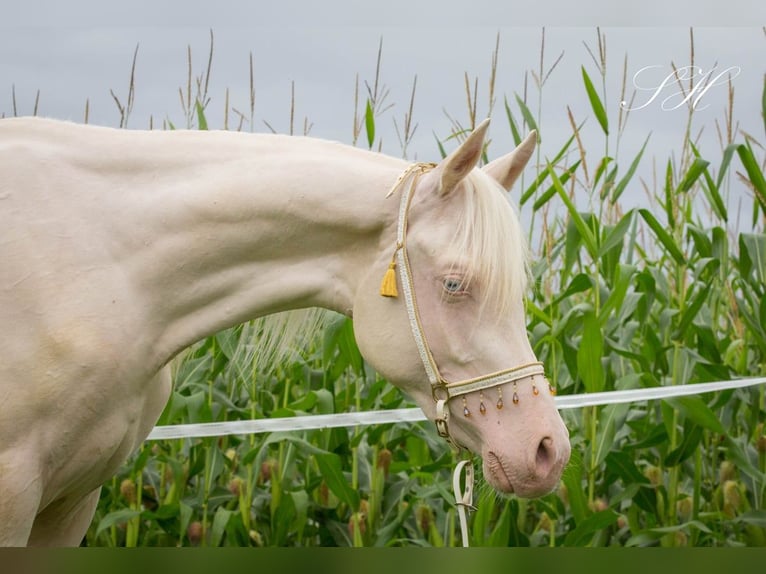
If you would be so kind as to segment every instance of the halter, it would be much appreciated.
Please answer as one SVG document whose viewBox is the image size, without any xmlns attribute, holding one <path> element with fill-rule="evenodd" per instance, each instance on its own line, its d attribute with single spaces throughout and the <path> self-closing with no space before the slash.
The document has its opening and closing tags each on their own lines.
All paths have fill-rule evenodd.
<svg viewBox="0 0 766 574">
<path fill-rule="evenodd" d="M 409 166 L 398 178 L 386 197 L 389 197 L 399 189 L 408 178 L 412 178 L 411 184 L 402 195 L 398 216 L 396 249 L 381 287 L 381 296 L 397 297 L 395 270 L 398 268 L 398 275 L 401 284 L 412 333 L 422 362 L 431 386 L 432 396 L 436 404 L 435 423 L 438 435 L 445 439 L 452 448 L 459 453 L 463 448 L 450 434 L 448 425 L 449 417 L 448 403 L 450 399 L 476 391 L 481 391 L 508 383 L 516 383 L 522 379 L 545 375 L 542 363 L 536 362 L 522 365 L 478 377 L 455 382 L 448 382 L 440 373 L 427 341 L 423 327 L 413 285 L 412 274 L 406 247 L 407 225 L 409 209 L 418 179 L 437 165 L 432 163 L 416 163 Z M 518 395 L 514 392 L 513 402 L 518 404 Z M 470 416 L 470 412 L 466 406 L 463 411 L 466 416 Z M 497 407 L 502 409 L 502 397 Z M 549 386 L 550 392 L 554 393 L 553 389 Z"/>
<path fill-rule="evenodd" d="M 412 182 L 402 195 L 398 214 L 397 241 L 394 255 L 382 282 L 380 292 L 383 297 L 398 297 L 395 271 L 397 267 L 412 333 L 422 362 L 431 386 L 432 396 L 436 404 L 435 423 L 438 435 L 446 440 L 452 449 L 459 453 L 464 449 L 449 433 L 449 413 L 448 402 L 452 398 L 510 383 L 517 384 L 521 379 L 532 378 L 533 395 L 539 394 L 534 382 L 534 376 L 544 376 L 544 370 L 541 362 L 525 364 L 478 377 L 450 383 L 440 373 L 427 341 L 418 308 L 406 246 L 408 213 L 418 179 L 437 165 L 432 163 L 416 163 L 409 166 L 398 178 L 386 197 L 391 197 L 411 176 Z M 469 546 L 466 512 L 475 509 L 472 502 L 473 494 L 474 470 L 470 460 L 460 460 L 453 474 L 453 490 L 455 495 L 463 547 Z M 464 416 L 469 417 L 470 412 L 464 400 Z M 464 489 L 461 489 L 460 476 L 465 472 Z M 518 394 L 514 392 L 512 402 L 518 404 Z M 496 407 L 503 408 L 502 393 Z M 479 405 L 481 414 L 485 412 L 483 402 Z M 551 395 L 556 391 L 548 384 Z"/>
</svg>

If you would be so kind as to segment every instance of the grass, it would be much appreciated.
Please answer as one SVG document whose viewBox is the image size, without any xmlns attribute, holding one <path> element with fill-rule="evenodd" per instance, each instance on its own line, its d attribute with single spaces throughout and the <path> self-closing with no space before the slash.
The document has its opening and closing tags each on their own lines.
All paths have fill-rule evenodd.
<svg viewBox="0 0 766 574">
<path fill-rule="evenodd" d="M 598 30 L 594 46 L 585 43 L 592 60 L 581 66 L 582 85 L 590 110 L 567 109 L 572 133 L 549 158 L 539 151 L 519 188 L 520 207 L 530 220 L 529 239 L 535 250 L 534 285 L 527 302 L 529 338 L 560 394 L 685 384 L 766 374 L 766 186 L 763 175 L 766 158 L 758 124 L 742 130 L 734 120 L 734 87 L 730 84 L 727 110 L 714 126 L 719 142 L 712 150 L 702 146 L 695 110 L 689 105 L 682 142 L 671 158 L 652 157 L 649 134 L 637 155 L 624 159 L 619 147 L 631 113 L 607 99 L 607 38 Z M 86 544 L 94 546 L 454 546 L 460 543 L 450 485 L 454 457 L 428 423 L 145 443 L 104 489 Z M 557 492 L 533 501 L 499 497 L 483 484 L 469 520 L 472 546 L 766 546 L 766 400 L 763 387 L 675 399 L 563 411 L 572 438 L 573 456 Z M 297 357 L 272 367 L 243 360 L 242 346 L 254 327 L 245 324 L 200 341 L 176 366 L 174 392 L 159 424 L 291 416 L 414 406 L 363 361 L 354 343 L 351 321 L 336 316 L 327 330 Z M 525 76 L 520 93 L 498 95 L 495 85 L 500 37 L 492 55 L 485 109 L 480 104 L 479 79 L 465 75 L 466 116 L 449 115 L 452 132 L 435 140 L 442 155 L 486 114 L 504 122 L 516 143 L 532 127 L 546 139 L 542 91 L 563 58 L 547 59 L 543 30 L 538 65 Z M 352 144 L 381 150 L 377 130 L 391 106 L 381 75 L 382 40 L 373 80 L 356 85 Z M 185 127 L 206 129 L 213 35 L 204 73 L 194 76 L 189 52 L 188 83 L 179 91 Z M 224 129 L 253 128 L 255 99 L 251 56 L 249 111 L 236 111 L 225 95 Z M 406 114 L 394 124 L 404 156 L 417 128 L 413 115 L 417 81 L 414 77 Z M 744 189 L 754 199 L 747 232 L 730 224 L 744 214 L 728 212 L 732 189 Z M 128 126 L 134 91 L 132 80 L 124 106 L 114 93 L 122 127 Z M 626 191 L 642 190 L 647 207 L 623 209 Z M 585 124 L 598 126 L 600 142 L 586 149 Z M 627 91 L 627 55 L 623 67 L 621 101 L 634 101 Z M 294 111 L 291 106 L 290 133 L 298 133 Z M 690 61 L 694 64 L 694 35 L 690 31 Z M 651 179 L 645 176 L 647 161 L 655 165 Z M 310 132 L 311 123 L 305 118 L 302 133 Z M 761 112 L 766 119 L 766 84 Z"/>
</svg>

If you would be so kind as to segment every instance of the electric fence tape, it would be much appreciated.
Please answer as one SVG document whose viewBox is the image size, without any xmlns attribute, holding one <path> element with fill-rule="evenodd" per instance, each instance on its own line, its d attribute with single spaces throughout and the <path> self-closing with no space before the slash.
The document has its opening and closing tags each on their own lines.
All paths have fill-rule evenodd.
<svg viewBox="0 0 766 574">
<path fill-rule="evenodd" d="M 156 426 L 146 440 L 158 440 L 252 434 L 285 431 L 300 431 L 392 423 L 405 423 L 418 422 L 427 420 L 422 411 L 417 407 L 398 409 L 302 416 L 265 419 L 245 420 L 192 424 Z M 683 385 L 666 386 L 562 396 L 555 397 L 555 402 L 558 409 L 568 409 L 593 406 L 662 399 L 749 387 L 766 383 L 766 377 L 753 378 Z"/>
</svg>

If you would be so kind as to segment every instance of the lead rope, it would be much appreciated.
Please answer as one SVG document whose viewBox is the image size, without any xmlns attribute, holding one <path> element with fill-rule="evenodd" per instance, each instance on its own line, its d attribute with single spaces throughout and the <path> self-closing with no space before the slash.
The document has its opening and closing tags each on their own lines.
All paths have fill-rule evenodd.
<svg viewBox="0 0 766 574">
<path fill-rule="evenodd" d="M 467 510 L 477 510 L 473 503 L 474 469 L 471 460 L 462 460 L 457 464 L 453 474 L 453 488 L 458 514 L 461 533 L 462 547 L 469 547 L 468 529 L 467 522 Z M 461 475 L 464 468 L 465 470 L 465 489 L 461 491 Z"/>
</svg>

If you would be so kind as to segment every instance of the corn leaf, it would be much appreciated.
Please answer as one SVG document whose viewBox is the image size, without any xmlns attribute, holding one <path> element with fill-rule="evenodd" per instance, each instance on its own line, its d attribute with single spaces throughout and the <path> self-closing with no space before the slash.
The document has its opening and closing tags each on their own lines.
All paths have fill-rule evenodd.
<svg viewBox="0 0 766 574">
<path fill-rule="evenodd" d="M 375 136 L 375 125 L 374 112 L 369 98 L 367 101 L 365 115 L 365 126 L 367 138 L 368 145 L 371 150 L 374 144 Z"/>
<path fill-rule="evenodd" d="M 595 89 L 586 71 L 584 65 L 581 69 L 586 91 L 592 108 L 601 127 L 605 134 L 609 134 L 608 125 L 608 121 L 606 112 L 602 102 Z"/>
<path fill-rule="evenodd" d="M 679 265 L 683 265 L 685 262 L 685 257 L 673 239 L 657 220 L 652 213 L 645 209 L 639 209 L 639 212 L 649 226 L 655 234 L 657 238 L 662 244 L 667 252 Z"/>
<path fill-rule="evenodd" d="M 583 242 L 592 258 L 596 259 L 598 252 L 598 245 L 597 240 L 591 229 L 587 225 L 569 196 L 549 163 L 548 170 L 550 174 L 557 192 L 566 206 L 570 216 L 573 220 Z"/>
<path fill-rule="evenodd" d="M 737 148 L 737 152 L 747 172 L 749 180 L 751 182 L 757 198 L 764 212 L 766 212 L 766 179 L 764 179 L 764 175 L 749 146 L 741 143 Z"/>
<path fill-rule="evenodd" d="M 620 180 L 614 188 L 611 197 L 611 202 L 615 204 L 620 197 L 633 177 L 644 152 L 650 136 L 647 136 L 639 152 L 631 163 L 627 172 Z"/>
<path fill-rule="evenodd" d="M 537 130 L 537 125 L 535 121 L 534 117 L 529 109 L 522 99 L 520 98 L 518 94 L 515 94 L 515 97 L 523 117 L 528 127 L 533 130 Z M 542 141 L 539 135 L 538 144 Z"/>
</svg>

